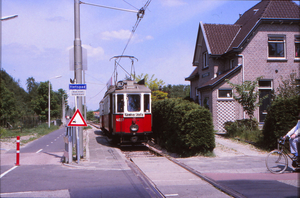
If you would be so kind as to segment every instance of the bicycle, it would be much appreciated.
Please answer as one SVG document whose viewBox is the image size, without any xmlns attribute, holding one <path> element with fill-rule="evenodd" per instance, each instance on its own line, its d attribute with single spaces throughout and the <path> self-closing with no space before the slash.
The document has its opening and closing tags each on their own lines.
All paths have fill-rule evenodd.
<svg viewBox="0 0 300 198">
<path fill-rule="evenodd" d="M 288 154 L 286 150 L 289 150 L 285 144 L 285 138 L 284 140 L 281 136 L 279 140 L 278 138 L 278 144 L 277 149 L 274 150 L 269 153 L 266 158 L 266 165 L 268 170 L 272 173 L 276 174 L 280 174 L 284 172 L 287 169 L 288 165 L 288 160 L 287 155 L 292 161 L 292 165 L 295 169 L 299 169 L 300 167 L 300 162 L 298 162 L 296 157 Z"/>
</svg>

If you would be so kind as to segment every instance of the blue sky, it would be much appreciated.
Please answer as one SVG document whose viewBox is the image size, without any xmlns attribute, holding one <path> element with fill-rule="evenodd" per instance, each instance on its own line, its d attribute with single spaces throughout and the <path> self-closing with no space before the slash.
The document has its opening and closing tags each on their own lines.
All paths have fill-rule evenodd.
<svg viewBox="0 0 300 198">
<path fill-rule="evenodd" d="M 199 24 L 200 20 L 204 23 L 233 24 L 240 15 L 260 1 L 190 0 L 152 0 L 124 54 L 135 56 L 138 60 L 135 64 L 136 75 L 142 73 L 152 75 L 168 84 L 176 85 L 181 84 L 189 84 L 185 79 L 194 69 L 192 63 Z M 18 14 L 18 18 L 2 22 L 2 68 L 17 80 L 20 80 L 20 85 L 26 90 L 26 79 L 33 76 L 37 82 L 44 81 L 61 74 L 62 78 L 50 80 L 54 90 L 62 88 L 68 91 L 69 79 L 74 77 L 74 72 L 70 70 L 69 61 L 69 52 L 73 45 L 74 39 L 74 0 L 2 0 L 2 16 Z M 88 110 L 96 110 L 100 101 L 106 91 L 105 84 L 113 74 L 114 62 L 109 60 L 114 56 L 121 55 L 137 18 L 135 13 L 125 12 L 86 5 L 81 4 L 81 39 L 83 46 L 87 51 L 87 69 L 86 73 L 87 95 L 87 104 Z M 109 0 L 83 0 L 83 2 L 128 9 L 142 8 L 147 0 Z M 130 70 L 130 60 L 123 59 L 120 63 L 125 69 Z M 119 80 L 125 77 L 124 73 L 119 69 Z M 74 107 L 74 97 L 70 97 L 69 104 Z"/>
</svg>

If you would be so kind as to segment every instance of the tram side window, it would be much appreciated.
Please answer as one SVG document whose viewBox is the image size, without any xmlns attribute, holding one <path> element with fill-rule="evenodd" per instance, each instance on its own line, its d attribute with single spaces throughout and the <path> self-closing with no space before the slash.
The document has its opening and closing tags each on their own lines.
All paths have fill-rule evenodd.
<svg viewBox="0 0 300 198">
<path fill-rule="evenodd" d="M 141 102 L 140 95 L 138 94 L 128 94 L 127 97 L 127 110 L 130 112 L 139 112 L 141 109 Z"/>
<path fill-rule="evenodd" d="M 149 94 L 145 94 L 144 97 L 144 111 L 146 112 L 150 112 L 150 95 Z"/>
<path fill-rule="evenodd" d="M 117 112 L 124 112 L 124 96 L 122 95 L 117 95 Z"/>
</svg>

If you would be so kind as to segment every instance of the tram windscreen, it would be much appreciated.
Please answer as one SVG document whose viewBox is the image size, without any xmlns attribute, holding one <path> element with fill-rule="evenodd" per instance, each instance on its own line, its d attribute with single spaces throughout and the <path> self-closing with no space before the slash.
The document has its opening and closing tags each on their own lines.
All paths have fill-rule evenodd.
<svg viewBox="0 0 300 198">
<path fill-rule="evenodd" d="M 140 95 L 138 94 L 128 94 L 127 97 L 127 110 L 130 112 L 139 112 L 141 108 L 141 102 Z"/>
<path fill-rule="evenodd" d="M 149 94 L 145 94 L 144 97 L 144 111 L 146 112 L 150 112 L 150 95 Z"/>
</svg>

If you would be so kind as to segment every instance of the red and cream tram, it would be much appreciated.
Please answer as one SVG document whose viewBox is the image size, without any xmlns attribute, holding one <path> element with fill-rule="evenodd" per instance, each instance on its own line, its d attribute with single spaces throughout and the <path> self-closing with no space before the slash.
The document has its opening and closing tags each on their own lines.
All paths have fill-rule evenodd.
<svg viewBox="0 0 300 198">
<path fill-rule="evenodd" d="M 101 129 L 107 133 L 113 140 L 119 143 L 129 143 L 146 142 L 152 133 L 151 99 L 151 90 L 144 85 L 142 81 L 138 83 L 134 81 L 130 80 L 126 80 L 120 81 L 115 86 L 110 86 L 100 103 L 100 125 Z"/>
</svg>

